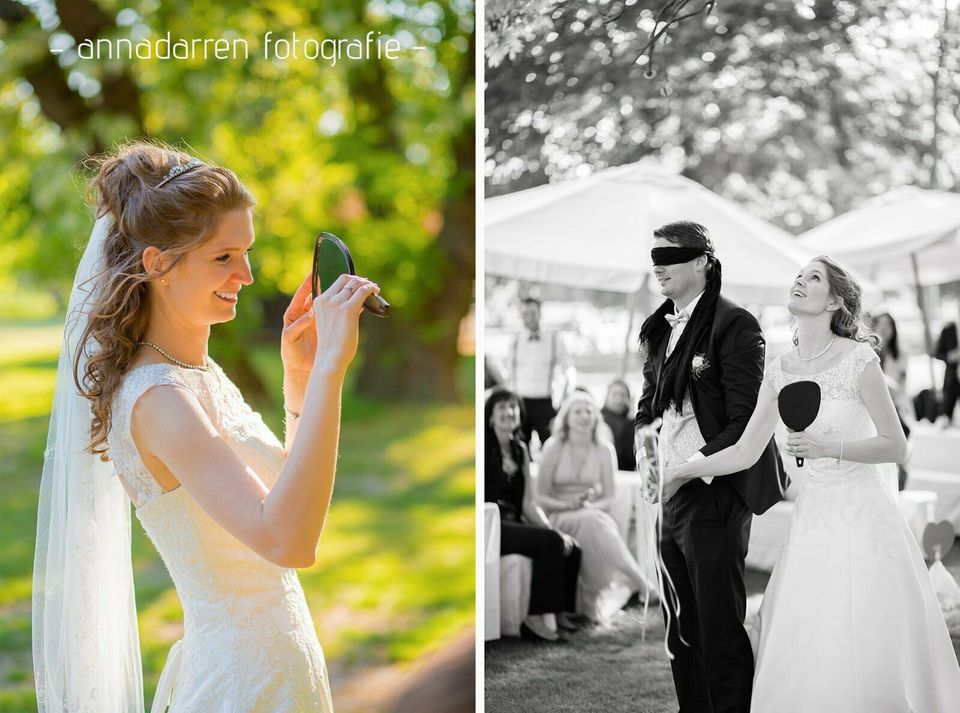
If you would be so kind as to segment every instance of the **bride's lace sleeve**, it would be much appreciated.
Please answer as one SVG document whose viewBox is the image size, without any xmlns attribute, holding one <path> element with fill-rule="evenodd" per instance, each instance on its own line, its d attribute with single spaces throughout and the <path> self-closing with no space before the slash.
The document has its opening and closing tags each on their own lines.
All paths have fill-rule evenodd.
<svg viewBox="0 0 960 713">
<path fill-rule="evenodd" d="M 231 441 L 242 443 L 244 447 L 243 457 L 269 486 L 275 481 L 286 459 L 283 445 L 264 421 L 261 415 L 249 406 L 239 389 L 226 375 L 220 366 L 214 363 L 213 368 L 216 373 L 216 391 L 212 394 L 218 422 L 224 431 L 230 435 Z"/>
<path fill-rule="evenodd" d="M 238 436 L 245 438 L 255 436 L 261 440 L 271 449 L 277 451 L 282 455 L 283 447 L 278 438 L 266 424 L 260 413 L 256 411 L 247 403 L 239 389 L 225 374 L 219 367 L 222 378 L 222 384 L 226 397 L 220 406 L 222 410 L 229 410 L 229 418 L 232 422 Z"/>
<path fill-rule="evenodd" d="M 853 382 L 856 384 L 868 364 L 873 363 L 879 363 L 879 356 L 867 343 L 860 343 L 854 348 L 853 355 Z"/>
<path fill-rule="evenodd" d="M 765 369 L 763 380 L 773 386 L 774 392 L 778 394 L 783 387 L 783 373 L 780 366 L 781 356 L 776 356 Z"/>
</svg>

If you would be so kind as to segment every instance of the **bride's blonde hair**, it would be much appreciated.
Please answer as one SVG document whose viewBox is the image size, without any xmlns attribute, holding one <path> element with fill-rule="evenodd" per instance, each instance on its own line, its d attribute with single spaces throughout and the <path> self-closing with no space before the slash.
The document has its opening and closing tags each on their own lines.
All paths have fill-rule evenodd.
<svg viewBox="0 0 960 713">
<path fill-rule="evenodd" d="M 255 199 L 232 170 L 207 164 L 186 171 L 165 182 L 171 169 L 192 160 L 188 154 L 159 142 L 138 140 L 117 146 L 111 153 L 92 158 L 84 166 L 97 172 L 88 185 L 88 199 L 96 205 L 97 218 L 110 214 L 112 222 L 104 244 L 104 268 L 94 278 L 100 286 L 86 307 L 88 322 L 79 342 L 74 363 L 74 379 L 81 394 L 91 401 L 92 416 L 89 450 L 108 461 L 106 441 L 111 425 L 112 401 L 147 329 L 149 316 L 149 281 L 166 273 L 186 254 L 207 241 L 215 231 L 224 212 L 254 207 Z M 154 246 L 173 259 L 163 274 L 147 274 L 141 257 L 146 247 Z M 80 354 L 93 352 L 79 374 Z"/>
</svg>

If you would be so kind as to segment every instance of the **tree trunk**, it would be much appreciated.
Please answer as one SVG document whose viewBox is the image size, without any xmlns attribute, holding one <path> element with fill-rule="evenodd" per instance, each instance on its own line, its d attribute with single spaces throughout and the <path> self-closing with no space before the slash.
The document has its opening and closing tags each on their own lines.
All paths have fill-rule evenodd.
<svg viewBox="0 0 960 713">
<path fill-rule="evenodd" d="M 449 182 L 443 206 L 443 225 L 436 240 L 430 248 L 439 259 L 433 261 L 442 277 L 438 285 L 409 312 L 398 310 L 385 320 L 364 317 L 361 360 L 356 388 L 359 393 L 380 398 L 426 400 L 459 398 L 457 376 L 459 358 L 457 346 L 460 322 L 467 313 L 472 300 L 475 265 L 475 116 L 470 110 L 463 118 L 450 144 L 456 168 Z M 354 101 L 363 106 L 369 124 L 376 127 L 377 135 L 368 134 L 377 143 L 372 148 L 390 151 L 402 151 L 402 141 L 393 129 L 395 105 L 386 82 L 386 74 L 381 66 L 373 66 L 353 71 L 351 79 Z M 472 33 L 464 66 L 453 86 L 464 89 L 473 81 L 475 33 Z M 378 212 L 380 206 L 368 205 L 372 213 Z M 360 176 L 361 187 L 370 177 Z"/>
<path fill-rule="evenodd" d="M 439 268 L 445 277 L 436 293 L 427 298 L 414 325 L 400 314 L 375 324 L 368 324 L 363 335 L 365 356 L 360 369 L 357 387 L 359 392 L 369 395 L 419 399 L 455 399 L 460 397 L 457 379 L 459 326 L 472 301 L 475 266 L 475 200 L 474 119 L 465 122 L 453 144 L 457 170 L 449 188 L 444 213 L 444 223 L 435 246 L 442 256 Z"/>
</svg>

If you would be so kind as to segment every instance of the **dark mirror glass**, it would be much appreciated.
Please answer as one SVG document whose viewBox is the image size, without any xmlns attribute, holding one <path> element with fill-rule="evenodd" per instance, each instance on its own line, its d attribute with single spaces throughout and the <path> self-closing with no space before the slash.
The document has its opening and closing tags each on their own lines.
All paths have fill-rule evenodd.
<svg viewBox="0 0 960 713">
<path fill-rule="evenodd" d="M 317 239 L 314 252 L 313 267 L 312 290 L 314 299 L 334 283 L 341 274 L 356 275 L 354 264 L 349 249 L 337 236 L 327 232 L 321 232 Z M 370 295 L 363 304 L 364 310 L 383 318 L 389 314 L 390 305 L 387 301 L 378 295 Z"/>
</svg>

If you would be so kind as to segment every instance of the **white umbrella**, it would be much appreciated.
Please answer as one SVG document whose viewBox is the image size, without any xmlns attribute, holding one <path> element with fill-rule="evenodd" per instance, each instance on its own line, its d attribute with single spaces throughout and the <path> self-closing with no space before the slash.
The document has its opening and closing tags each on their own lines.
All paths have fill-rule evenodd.
<svg viewBox="0 0 960 713">
<path fill-rule="evenodd" d="M 937 285 L 960 278 L 960 194 L 906 187 L 888 192 L 801 235 L 799 244 L 808 252 L 829 254 L 843 264 L 856 268 L 883 286 L 901 286 L 906 276 L 916 273 L 917 282 L 923 285 Z"/>
<path fill-rule="evenodd" d="M 929 319 L 921 287 L 940 284 L 960 278 L 960 194 L 909 187 L 903 187 L 886 193 L 803 234 L 799 242 L 809 251 L 827 253 L 842 263 L 862 270 L 881 285 L 900 286 L 911 275 L 923 321 L 925 346 L 928 354 L 932 353 L 933 345 Z M 931 361 L 930 374 L 933 383 L 933 369 Z"/>
<path fill-rule="evenodd" d="M 724 293 L 748 304 L 785 304 L 789 286 L 807 257 L 796 248 L 791 234 L 754 216 L 730 200 L 721 197 L 692 180 L 640 163 L 602 170 L 586 178 L 542 186 L 484 201 L 485 265 L 488 274 L 545 283 L 633 294 L 645 286 L 651 269 L 650 250 L 655 227 L 677 220 L 692 220 L 708 227 L 723 267 Z"/>
</svg>

